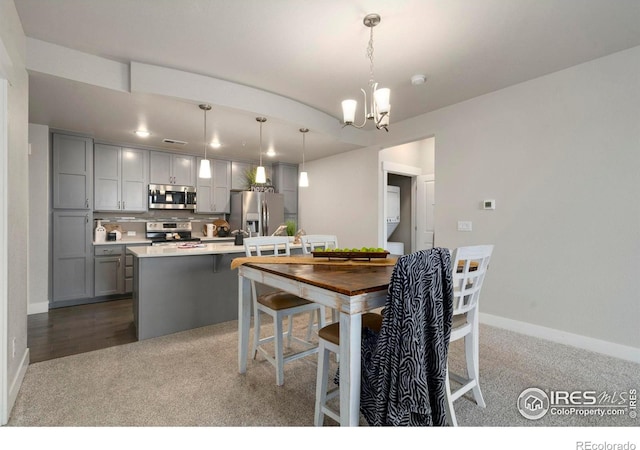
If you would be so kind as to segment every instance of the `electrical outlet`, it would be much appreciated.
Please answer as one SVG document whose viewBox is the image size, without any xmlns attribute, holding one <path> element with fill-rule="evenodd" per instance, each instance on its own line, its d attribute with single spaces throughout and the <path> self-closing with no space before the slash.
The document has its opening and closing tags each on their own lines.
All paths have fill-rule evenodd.
<svg viewBox="0 0 640 450">
<path fill-rule="evenodd" d="M 458 231 L 471 232 L 472 230 L 472 222 L 470 221 L 458 221 L 457 225 L 457 229 Z"/>
</svg>

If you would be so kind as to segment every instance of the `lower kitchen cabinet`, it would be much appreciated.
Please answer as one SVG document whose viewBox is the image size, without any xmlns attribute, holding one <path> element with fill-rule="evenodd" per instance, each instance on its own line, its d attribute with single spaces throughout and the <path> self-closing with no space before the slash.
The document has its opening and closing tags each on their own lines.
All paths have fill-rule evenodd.
<svg viewBox="0 0 640 450">
<path fill-rule="evenodd" d="M 96 246 L 94 262 L 94 297 L 99 297 L 124 293 L 124 246 L 120 245 L 110 245 L 106 246 Z"/>
</svg>

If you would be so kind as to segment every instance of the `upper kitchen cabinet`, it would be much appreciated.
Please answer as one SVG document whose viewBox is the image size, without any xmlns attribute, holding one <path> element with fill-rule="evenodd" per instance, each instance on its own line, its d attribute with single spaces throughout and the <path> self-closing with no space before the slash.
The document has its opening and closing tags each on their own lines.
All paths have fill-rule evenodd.
<svg viewBox="0 0 640 450">
<path fill-rule="evenodd" d="M 192 156 L 155 151 L 150 151 L 150 164 L 149 183 L 164 185 L 168 184 L 190 186 L 195 186 L 195 158 Z"/>
<path fill-rule="evenodd" d="M 95 182 L 94 193 L 94 211 L 114 211 L 143 212 L 147 210 L 147 198 L 149 179 L 149 150 L 124 148 L 110 145 L 96 144 L 94 154 L 94 178 Z"/>
<path fill-rule="evenodd" d="M 93 191 L 93 140 L 89 138 L 55 133 L 53 139 L 52 175 L 53 181 L 53 207 L 57 209 L 75 209 L 88 210 L 92 209 Z"/>
<path fill-rule="evenodd" d="M 255 171 L 257 167 L 257 164 L 244 162 L 233 161 L 231 171 L 231 183 L 232 181 L 231 190 L 248 190 L 251 188 L 248 184 L 248 178 L 247 174 L 251 171 Z M 265 164 L 265 169 L 267 180 L 270 180 L 272 176 L 271 172 L 272 172 L 270 165 Z"/>
<path fill-rule="evenodd" d="M 284 204 L 285 214 L 297 214 L 298 196 L 298 169 L 297 165 L 279 163 L 273 165 L 273 184 L 277 192 L 284 194 Z"/>
<path fill-rule="evenodd" d="M 196 213 L 230 213 L 231 166 L 231 162 L 222 160 L 210 160 L 211 166 L 212 178 L 208 179 L 197 177 L 197 200 Z M 202 158 L 197 158 L 198 167 Z"/>
</svg>

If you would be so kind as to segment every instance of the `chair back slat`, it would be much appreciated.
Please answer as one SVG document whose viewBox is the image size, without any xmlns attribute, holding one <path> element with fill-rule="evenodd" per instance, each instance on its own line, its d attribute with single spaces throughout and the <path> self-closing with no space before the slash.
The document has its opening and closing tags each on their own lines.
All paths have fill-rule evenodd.
<svg viewBox="0 0 640 450">
<path fill-rule="evenodd" d="M 454 315 L 464 314 L 477 306 L 479 299 L 481 290 L 491 256 L 493 249 L 493 245 L 481 245 L 477 246 L 461 247 L 454 249 L 452 257 L 452 264 L 454 291 Z"/>
<path fill-rule="evenodd" d="M 268 256 L 290 256 L 290 242 L 288 236 L 263 236 L 259 237 L 246 238 L 243 240 L 246 256 L 252 256 L 252 252 L 255 252 L 255 256 L 263 256 L 263 252 L 274 252 Z"/>
<path fill-rule="evenodd" d="M 321 247 L 325 249 L 330 248 L 338 248 L 338 240 L 336 235 L 302 235 L 301 239 L 303 254 L 309 254 L 315 250 L 316 248 Z"/>
</svg>

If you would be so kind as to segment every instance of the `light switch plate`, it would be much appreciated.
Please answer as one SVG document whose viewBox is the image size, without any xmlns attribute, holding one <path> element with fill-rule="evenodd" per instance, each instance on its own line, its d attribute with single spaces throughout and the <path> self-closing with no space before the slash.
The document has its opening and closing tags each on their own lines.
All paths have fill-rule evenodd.
<svg viewBox="0 0 640 450">
<path fill-rule="evenodd" d="M 472 222 L 470 221 L 458 221 L 457 226 L 457 230 L 460 231 L 471 232 L 472 230 Z"/>
</svg>

